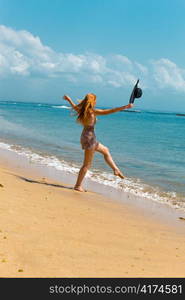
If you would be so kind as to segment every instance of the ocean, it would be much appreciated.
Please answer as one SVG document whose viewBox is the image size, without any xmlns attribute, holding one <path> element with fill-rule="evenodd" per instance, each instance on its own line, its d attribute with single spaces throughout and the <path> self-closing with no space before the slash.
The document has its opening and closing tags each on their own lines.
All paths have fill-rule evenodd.
<svg viewBox="0 0 185 300">
<path fill-rule="evenodd" d="M 99 116 L 97 121 L 95 130 L 98 141 L 108 147 L 114 160 L 126 177 L 124 180 L 114 176 L 110 167 L 106 165 L 102 155 L 98 153 L 95 155 L 92 167 L 86 176 L 93 181 L 134 194 L 143 196 L 148 199 L 162 203 L 166 203 L 175 208 L 181 209 L 185 211 L 185 116 L 180 116 L 176 113 L 139 110 L 132 111 L 124 111 L 104 116 Z M 46 166 L 51 166 L 59 171 L 68 173 L 77 174 L 82 163 L 83 159 L 83 152 L 79 141 L 82 129 L 82 126 L 76 123 L 74 114 L 70 109 L 65 102 L 61 104 L 52 104 L 4 101 L 0 101 L 0 148 L 16 152 L 20 155 L 28 157 L 32 161 Z"/>
</svg>

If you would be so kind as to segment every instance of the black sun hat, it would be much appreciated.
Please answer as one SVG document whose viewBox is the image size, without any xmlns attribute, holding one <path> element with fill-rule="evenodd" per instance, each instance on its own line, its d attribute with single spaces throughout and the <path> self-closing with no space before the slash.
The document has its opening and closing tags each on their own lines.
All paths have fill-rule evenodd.
<svg viewBox="0 0 185 300">
<path fill-rule="evenodd" d="M 134 87 L 131 94 L 130 98 L 129 103 L 134 103 L 135 98 L 140 98 L 142 95 L 142 89 L 137 87 L 138 83 L 139 83 L 139 79 L 138 78 L 137 82 Z"/>
</svg>

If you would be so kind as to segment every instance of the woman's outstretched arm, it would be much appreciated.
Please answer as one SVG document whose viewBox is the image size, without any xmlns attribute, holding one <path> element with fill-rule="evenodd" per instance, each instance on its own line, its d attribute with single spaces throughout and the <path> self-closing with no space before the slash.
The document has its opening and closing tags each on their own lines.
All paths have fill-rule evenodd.
<svg viewBox="0 0 185 300">
<path fill-rule="evenodd" d="M 68 101 L 68 102 L 72 107 L 74 109 L 77 111 L 78 111 L 78 107 L 77 106 L 72 100 L 69 96 L 65 95 L 63 97 L 64 100 Z"/>
<path fill-rule="evenodd" d="M 120 111 L 134 107 L 133 106 L 133 104 L 129 104 L 127 105 L 115 108 L 109 109 L 94 109 L 94 113 L 97 115 L 105 115 Z"/>
</svg>

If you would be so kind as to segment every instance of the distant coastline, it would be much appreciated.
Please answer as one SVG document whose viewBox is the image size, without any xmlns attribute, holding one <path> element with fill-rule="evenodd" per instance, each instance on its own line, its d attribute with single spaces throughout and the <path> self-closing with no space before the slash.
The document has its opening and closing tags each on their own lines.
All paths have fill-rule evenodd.
<svg viewBox="0 0 185 300">
<path fill-rule="evenodd" d="M 65 108 L 67 107 L 60 102 L 62 101 L 57 102 L 53 101 L 44 102 L 40 101 L 33 101 L 15 100 L 11 99 L 7 100 L 0 99 L 0 104 L 20 105 L 33 105 L 38 106 L 55 107 L 55 106 L 58 108 Z M 140 108 L 132 110 L 125 110 L 120 112 L 142 112 L 153 114 L 167 114 L 179 116 L 185 116 L 185 112 L 181 113 L 180 113 L 177 111 L 170 111 L 158 110 L 151 108 Z M 99 109 L 106 109 L 113 108 L 113 106 L 105 106 L 101 105 L 96 107 Z"/>
<path fill-rule="evenodd" d="M 139 110 L 123 110 L 125 111 L 120 111 L 122 112 L 135 113 L 141 113 L 141 111 Z"/>
<path fill-rule="evenodd" d="M 176 114 L 176 116 L 184 116 L 185 118 L 185 114 Z"/>
</svg>

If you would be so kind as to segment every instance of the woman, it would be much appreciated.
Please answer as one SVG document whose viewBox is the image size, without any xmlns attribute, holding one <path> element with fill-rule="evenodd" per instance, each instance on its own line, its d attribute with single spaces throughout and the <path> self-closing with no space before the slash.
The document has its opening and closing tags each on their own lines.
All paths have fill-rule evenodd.
<svg viewBox="0 0 185 300">
<path fill-rule="evenodd" d="M 96 95 L 89 93 L 85 97 L 80 103 L 76 105 L 69 96 L 65 95 L 63 97 L 64 100 L 68 101 L 77 114 L 77 122 L 81 123 L 84 127 L 81 135 L 81 141 L 82 149 L 84 149 L 84 161 L 82 166 L 79 172 L 77 180 L 74 189 L 78 191 L 83 192 L 84 190 L 81 185 L 84 178 L 87 172 L 90 167 L 93 160 L 94 153 L 95 151 L 99 152 L 103 155 L 106 162 L 112 169 L 115 175 L 121 177 L 119 178 L 124 178 L 124 176 L 116 165 L 112 158 L 108 148 L 102 144 L 96 141 L 96 137 L 94 131 L 94 126 L 96 122 L 96 115 L 105 115 L 109 114 L 133 107 L 133 104 L 128 104 L 128 105 L 115 108 L 111 109 L 95 109 L 96 101 Z"/>
</svg>

